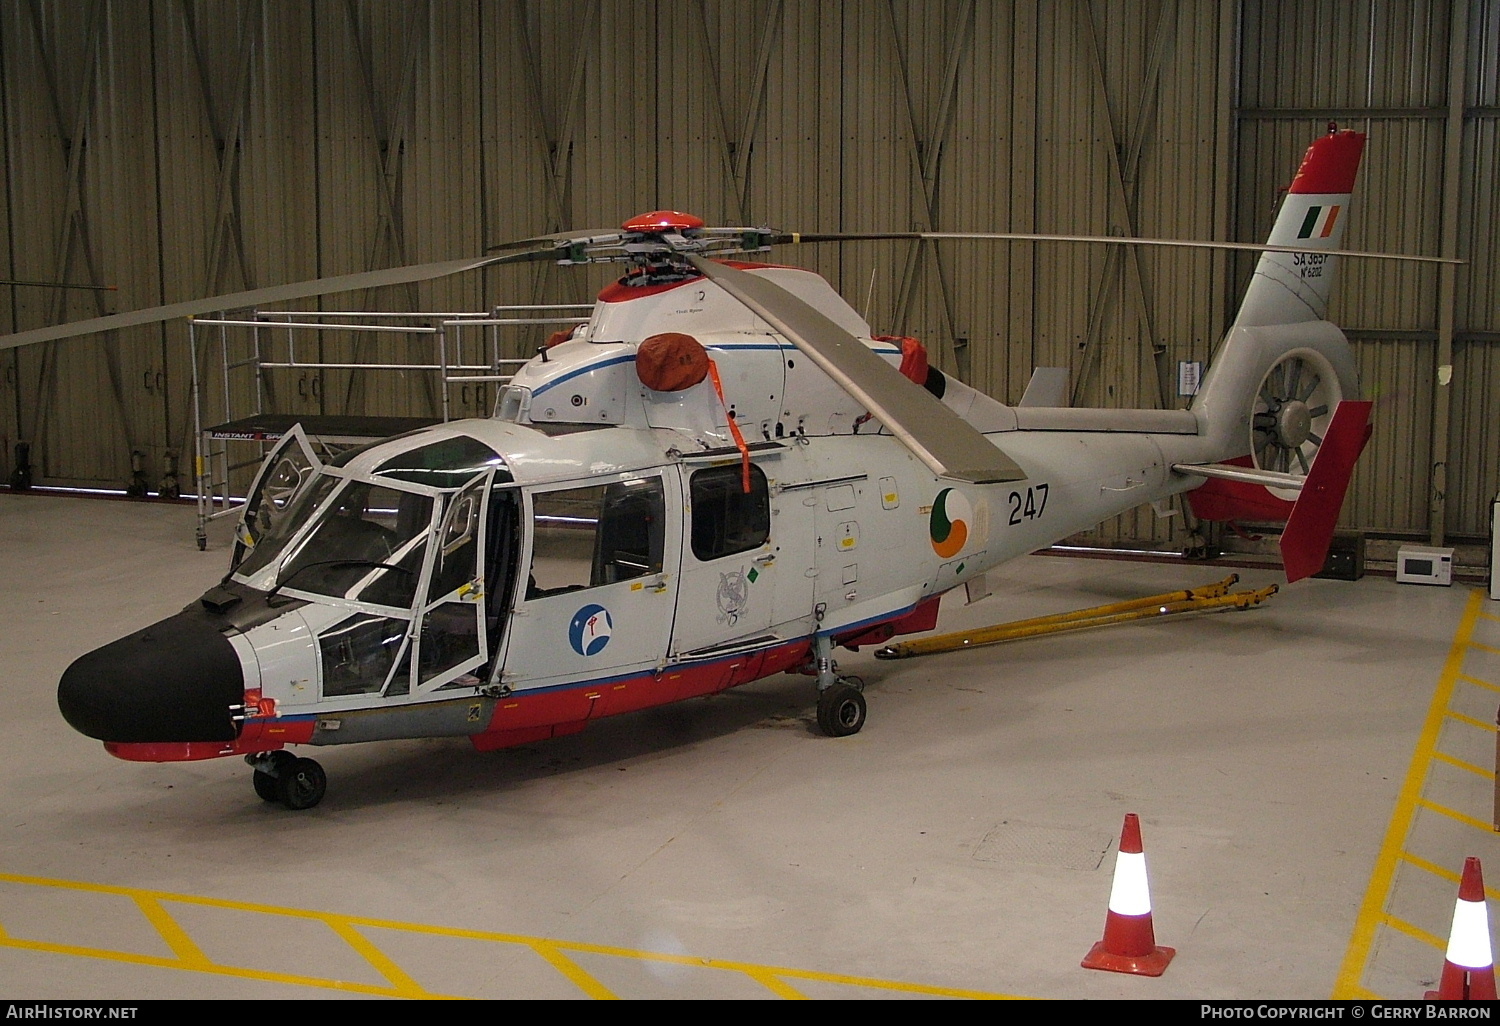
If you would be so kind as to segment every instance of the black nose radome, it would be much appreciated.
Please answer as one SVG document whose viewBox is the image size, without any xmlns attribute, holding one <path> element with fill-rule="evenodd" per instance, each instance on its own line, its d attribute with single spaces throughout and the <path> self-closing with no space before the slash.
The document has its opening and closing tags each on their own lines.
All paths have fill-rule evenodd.
<svg viewBox="0 0 1500 1026">
<path fill-rule="evenodd" d="M 103 741 L 129 743 L 204 741 L 231 741 L 237 737 L 238 729 L 229 707 L 243 702 L 244 679 L 239 659 L 230 642 L 204 614 L 190 609 L 80 657 L 63 673 L 58 690 L 58 704 L 64 719 L 78 732 Z"/>
</svg>

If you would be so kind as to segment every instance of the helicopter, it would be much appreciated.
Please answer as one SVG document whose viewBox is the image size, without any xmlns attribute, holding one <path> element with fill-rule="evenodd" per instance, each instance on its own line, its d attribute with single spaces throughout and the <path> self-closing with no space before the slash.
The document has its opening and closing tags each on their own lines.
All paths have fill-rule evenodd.
<svg viewBox="0 0 1500 1026">
<path fill-rule="evenodd" d="M 268 455 L 248 492 L 224 579 L 181 612 L 76 659 L 61 677 L 57 699 L 65 721 L 122 760 L 163 762 L 244 756 L 259 798 L 306 810 L 326 796 L 325 770 L 287 746 L 465 736 L 480 753 L 579 732 L 595 719 L 710 694 L 786 671 L 815 678 L 818 728 L 832 738 L 856 734 L 867 722 L 863 682 L 840 673 L 833 652 L 935 628 L 940 596 L 1000 565 L 1134 507 L 1185 493 L 1212 519 L 1270 510 L 1288 519 L 1280 542 L 1289 581 L 1321 568 L 1354 463 L 1370 434 L 1350 344 L 1325 316 L 1339 256 L 1387 256 L 1339 249 L 1366 136 L 1332 127 L 1309 148 L 1265 244 L 1185 243 L 1262 251 L 1242 304 L 1187 410 L 1069 408 L 1039 372 L 1019 405 L 1007 406 L 930 365 L 918 341 L 880 336 L 820 275 L 796 267 L 730 259 L 783 245 L 853 238 L 1040 238 L 1000 233 L 792 234 L 765 228 L 715 228 L 682 211 L 651 211 L 611 231 L 574 232 L 506 245 L 498 254 L 246 292 L 18 333 L 0 346 L 454 273 L 513 260 L 622 261 L 626 273 L 601 291 L 588 320 L 516 371 L 489 418 L 448 422 L 321 457 L 301 427 L 289 431 Z M 1177 242 L 1111 238 L 1086 241 L 1167 245 Z"/>
</svg>

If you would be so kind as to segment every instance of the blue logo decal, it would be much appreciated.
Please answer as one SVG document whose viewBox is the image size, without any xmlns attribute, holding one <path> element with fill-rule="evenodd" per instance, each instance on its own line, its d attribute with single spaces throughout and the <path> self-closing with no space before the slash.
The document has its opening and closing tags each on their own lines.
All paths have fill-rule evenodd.
<svg viewBox="0 0 1500 1026">
<path fill-rule="evenodd" d="M 612 636 L 612 620 L 608 611 L 598 604 L 590 604 L 580 609 L 572 619 L 569 629 L 569 640 L 572 648 L 579 654 L 585 656 L 594 656 L 603 650 Z"/>
</svg>

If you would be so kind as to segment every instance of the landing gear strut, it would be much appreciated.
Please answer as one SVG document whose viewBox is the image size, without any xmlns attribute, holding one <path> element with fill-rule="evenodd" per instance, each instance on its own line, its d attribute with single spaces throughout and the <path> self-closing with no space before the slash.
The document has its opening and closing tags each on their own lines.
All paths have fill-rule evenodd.
<svg viewBox="0 0 1500 1026">
<path fill-rule="evenodd" d="M 257 796 L 266 801 L 278 801 L 291 810 L 301 810 L 316 806 L 322 799 L 326 791 L 326 774 L 319 763 L 311 759 L 297 757 L 283 750 L 246 755 L 245 761 L 254 768 L 252 782 Z"/>
<path fill-rule="evenodd" d="M 814 641 L 818 690 L 817 719 L 819 727 L 828 737 L 850 736 L 860 731 L 866 719 L 866 702 L 862 693 L 864 683 L 858 676 L 838 676 L 836 662 L 831 658 L 832 644 L 828 636 L 818 635 Z"/>
</svg>

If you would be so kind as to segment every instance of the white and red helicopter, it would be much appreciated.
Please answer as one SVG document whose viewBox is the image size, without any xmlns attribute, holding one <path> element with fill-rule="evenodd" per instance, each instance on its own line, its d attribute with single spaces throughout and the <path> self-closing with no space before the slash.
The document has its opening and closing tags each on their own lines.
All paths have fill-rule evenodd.
<svg viewBox="0 0 1500 1026">
<path fill-rule="evenodd" d="M 326 464 L 296 429 L 268 457 L 247 498 L 227 577 L 184 611 L 77 659 L 62 676 L 57 700 L 67 722 L 123 760 L 174 761 L 241 755 L 253 766 L 257 794 L 300 810 L 325 796 L 325 771 L 285 747 L 465 735 L 480 752 L 577 732 L 594 719 L 712 693 L 789 670 L 816 676 L 818 726 L 832 737 L 859 732 L 867 715 L 861 682 L 839 675 L 832 650 L 934 628 L 940 596 L 992 568 L 1136 506 L 1192 490 L 1206 517 L 1290 515 L 1281 545 L 1292 581 L 1321 567 L 1353 464 L 1369 435 L 1352 350 L 1325 313 L 1339 250 L 1365 136 L 1332 129 L 1309 149 L 1269 237 L 1262 254 L 1241 308 L 1188 410 L 1110 410 L 1049 405 L 1040 386 L 1012 408 L 937 371 L 913 341 L 883 339 L 816 273 L 721 258 L 788 243 L 850 238 L 709 227 L 688 214 L 655 211 L 608 232 L 576 233 L 519 243 L 500 255 L 285 286 L 26 332 L 0 341 L 3 346 L 452 273 L 511 260 L 626 261 L 628 273 L 602 291 L 587 323 L 521 368 L 489 418 L 450 422 L 346 451 Z"/>
</svg>

